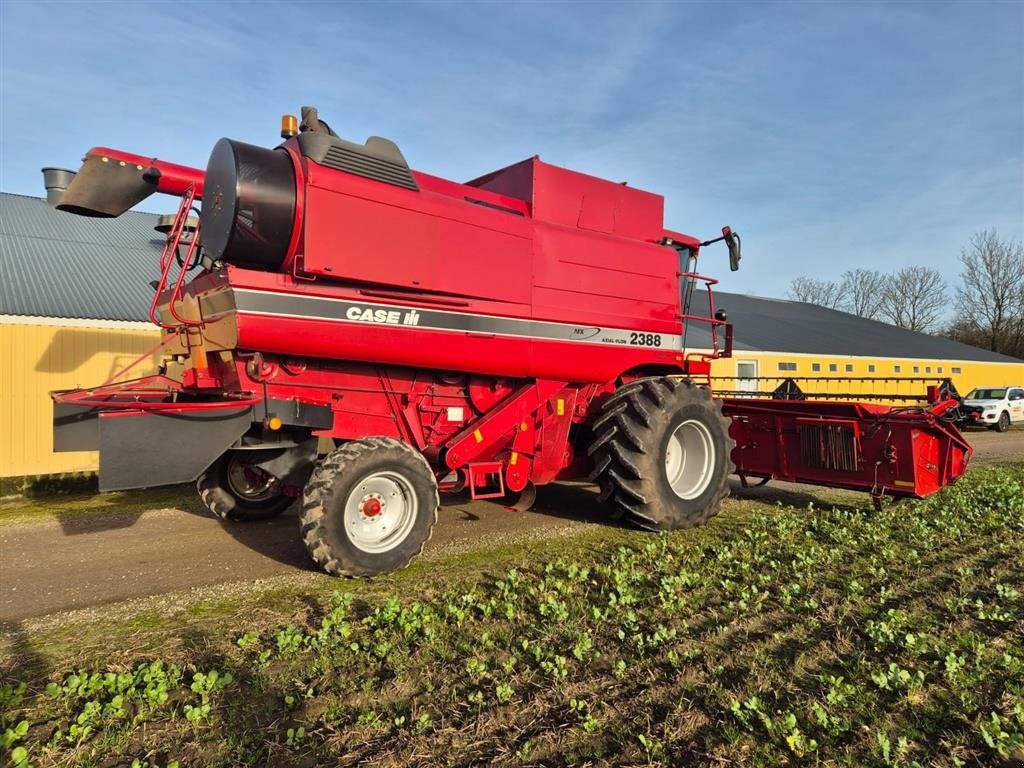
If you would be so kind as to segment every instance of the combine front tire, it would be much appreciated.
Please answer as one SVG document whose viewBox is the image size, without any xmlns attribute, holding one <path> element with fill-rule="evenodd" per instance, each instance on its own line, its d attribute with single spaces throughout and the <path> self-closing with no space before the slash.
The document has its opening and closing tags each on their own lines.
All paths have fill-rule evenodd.
<svg viewBox="0 0 1024 768">
<path fill-rule="evenodd" d="M 312 557 L 323 570 L 336 576 L 367 576 L 393 571 L 406 565 L 422 551 L 436 521 L 439 500 L 436 480 L 424 457 L 410 446 L 395 439 L 375 437 L 348 442 L 330 454 L 316 470 L 306 486 L 300 519 L 303 538 Z"/>
<path fill-rule="evenodd" d="M 717 513 L 722 500 L 728 493 L 727 476 L 735 469 L 729 457 L 735 442 L 728 435 L 729 420 L 723 416 L 720 403 L 712 399 L 709 392 L 687 381 L 664 377 L 640 379 L 619 389 L 604 405 L 592 428 L 595 438 L 589 449 L 594 465 L 591 479 L 597 481 L 601 489 L 600 500 L 610 502 L 616 512 L 643 528 L 658 531 L 686 528 L 701 524 Z"/>
<path fill-rule="evenodd" d="M 208 510 L 221 519 L 234 522 L 265 520 L 281 514 L 293 503 L 294 499 L 284 494 L 275 478 L 249 463 L 247 459 L 257 457 L 254 451 L 228 451 L 198 477 L 196 484 L 201 498 Z"/>
</svg>

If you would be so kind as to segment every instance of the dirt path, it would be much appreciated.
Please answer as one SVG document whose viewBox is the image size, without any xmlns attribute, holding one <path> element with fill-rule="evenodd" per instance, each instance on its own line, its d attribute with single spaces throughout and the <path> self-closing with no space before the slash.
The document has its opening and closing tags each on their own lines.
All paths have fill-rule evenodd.
<svg viewBox="0 0 1024 768">
<path fill-rule="evenodd" d="M 972 429 L 964 433 L 974 449 L 972 464 L 981 464 L 1020 460 L 1024 459 L 1024 428 L 1015 427 L 1011 432 L 1001 434 L 987 429 Z"/>
<path fill-rule="evenodd" d="M 274 520 L 248 524 L 224 523 L 212 517 L 178 509 L 157 509 L 135 514 L 57 521 L 48 520 L 0 527 L 0 621 L 8 621 L 188 588 L 315 569 L 298 534 L 297 506 Z M 554 487 L 540 499 L 540 511 L 514 514 L 495 504 L 482 501 L 443 505 L 428 551 L 443 549 L 473 549 L 476 542 L 502 540 L 523 531 L 585 524 L 595 495 L 585 487 Z M 582 515 L 571 520 L 554 514 L 556 508 L 581 509 Z"/>
<path fill-rule="evenodd" d="M 214 518 L 177 509 L 157 509 L 144 512 L 78 519 L 49 520 L 0 526 L 0 623 L 190 588 L 313 570 L 298 534 L 295 507 L 278 519 L 256 524 L 223 524 Z M 542 488 L 534 512 L 513 514 L 488 501 L 445 504 L 427 551 L 472 550 L 478 542 L 502 542 L 528 533 L 556 532 L 590 524 L 609 524 L 590 487 L 569 484 Z M 967 437 L 975 447 L 975 463 L 1024 459 L 1024 430 L 1003 435 L 990 432 L 971 432 Z M 742 491 L 742 496 L 803 503 L 813 487 L 773 484 L 762 490 Z"/>
</svg>

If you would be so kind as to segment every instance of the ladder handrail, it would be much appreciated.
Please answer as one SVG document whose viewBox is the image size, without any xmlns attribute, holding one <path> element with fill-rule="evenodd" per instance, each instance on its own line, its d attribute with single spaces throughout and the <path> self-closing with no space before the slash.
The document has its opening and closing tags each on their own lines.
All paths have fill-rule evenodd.
<svg viewBox="0 0 1024 768">
<path fill-rule="evenodd" d="M 161 275 L 152 300 L 149 315 L 151 321 L 157 326 L 167 330 L 172 330 L 181 326 L 202 326 L 202 320 L 190 320 L 180 315 L 176 307 L 181 298 L 182 289 L 189 266 L 195 256 L 199 241 L 200 225 L 198 221 L 189 239 L 183 240 L 189 215 L 192 211 L 195 200 L 195 186 L 191 185 L 185 190 L 173 225 L 168 234 L 160 259 Z M 182 243 L 188 246 L 185 256 L 181 261 L 181 268 L 168 302 L 169 310 L 177 323 L 166 323 L 156 317 L 161 295 L 166 290 L 172 264 Z"/>
</svg>

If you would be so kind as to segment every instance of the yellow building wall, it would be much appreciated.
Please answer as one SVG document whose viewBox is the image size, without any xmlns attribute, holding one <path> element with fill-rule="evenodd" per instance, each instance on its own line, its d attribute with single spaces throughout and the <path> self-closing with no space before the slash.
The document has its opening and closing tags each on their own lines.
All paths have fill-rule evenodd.
<svg viewBox="0 0 1024 768">
<path fill-rule="evenodd" d="M 98 454 L 94 452 L 53 453 L 52 448 L 52 406 L 48 391 L 101 384 L 114 374 L 154 347 L 159 341 L 159 331 L 142 323 L 96 323 L 107 327 L 82 327 L 90 321 L 68 321 L 27 318 L 0 320 L 0 477 L 90 471 L 98 469 Z M 126 379 L 155 373 L 158 354 L 151 361 L 141 363 L 130 371 Z"/>
<path fill-rule="evenodd" d="M 52 453 L 52 407 L 48 391 L 100 384 L 158 344 L 159 332 L 143 323 L 89 325 L 89 321 L 72 321 L 18 318 L 0 320 L 0 477 L 93 471 L 99 466 L 96 452 Z M 741 388 L 735 378 L 738 361 L 757 361 L 759 379 L 758 389 L 770 391 L 780 383 L 779 377 L 832 377 L 841 380 L 824 382 L 798 382 L 805 391 L 875 394 L 924 394 L 925 382 L 896 382 L 901 377 L 951 378 L 961 395 L 978 386 L 1024 385 L 1024 363 L 979 363 L 967 361 L 848 357 L 737 351 L 734 357 L 713 362 L 714 388 L 721 390 Z M 151 360 L 132 369 L 129 378 L 155 372 L 159 354 L 154 354 Z M 858 382 L 847 377 L 889 377 L 889 381 Z M 779 363 L 795 363 L 796 371 L 779 371 Z M 811 370 L 814 363 L 821 365 L 821 371 Z M 836 364 L 837 371 L 829 372 L 829 364 Z"/>
<path fill-rule="evenodd" d="M 862 357 L 734 351 L 733 358 L 714 360 L 712 367 L 714 389 L 727 390 L 741 389 L 741 382 L 736 379 L 738 362 L 755 360 L 759 379 L 756 390 L 773 391 L 787 376 L 798 379 L 797 383 L 805 393 L 818 392 L 828 394 L 846 393 L 881 396 L 890 395 L 924 395 L 928 384 L 923 381 L 900 381 L 909 378 L 937 380 L 949 378 L 962 396 L 976 387 L 1010 385 L 1024 386 L 1024 363 L 993 363 L 951 360 L 900 358 L 872 358 Z M 780 363 L 795 365 L 796 370 L 780 370 Z M 813 376 L 833 379 L 829 381 L 812 381 Z M 876 379 L 869 381 L 857 381 L 860 377 Z M 829 371 L 829 365 L 836 365 L 836 371 Z M 821 367 L 818 371 L 813 370 L 814 363 Z"/>
</svg>

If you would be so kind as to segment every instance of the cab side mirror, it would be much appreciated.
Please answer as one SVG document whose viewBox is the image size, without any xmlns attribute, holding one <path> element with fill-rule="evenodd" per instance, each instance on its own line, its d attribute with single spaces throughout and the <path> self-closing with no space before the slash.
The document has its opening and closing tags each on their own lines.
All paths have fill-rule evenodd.
<svg viewBox="0 0 1024 768">
<path fill-rule="evenodd" d="M 734 232 L 727 226 L 722 228 L 722 233 L 727 245 L 729 253 L 730 267 L 730 271 L 738 271 L 741 258 L 741 240 L 738 234 Z"/>
</svg>

